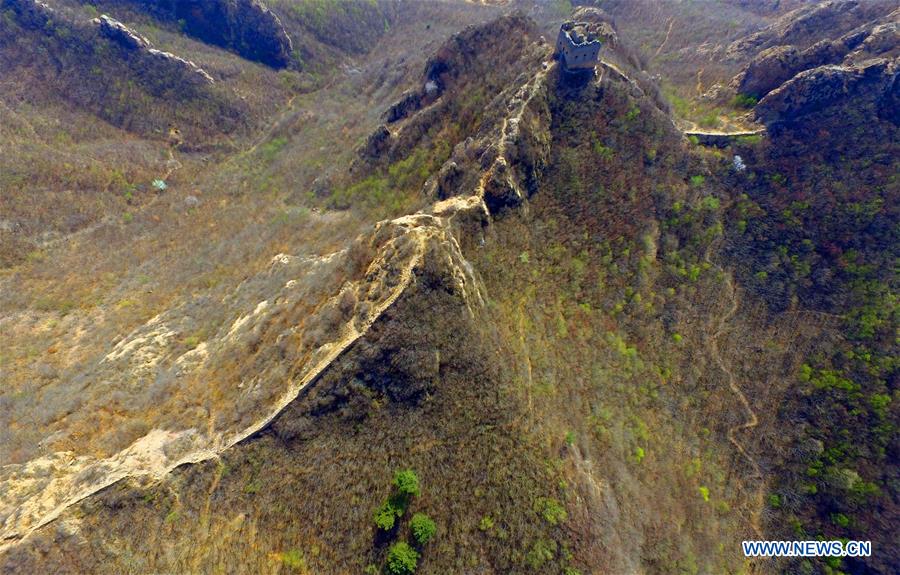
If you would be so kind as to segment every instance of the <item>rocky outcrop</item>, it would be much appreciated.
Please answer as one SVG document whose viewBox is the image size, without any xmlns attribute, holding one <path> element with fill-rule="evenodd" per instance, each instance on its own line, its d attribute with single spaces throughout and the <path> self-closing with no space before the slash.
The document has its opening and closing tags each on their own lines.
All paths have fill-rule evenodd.
<svg viewBox="0 0 900 575">
<path fill-rule="evenodd" d="M 445 91 L 471 79 L 472 75 L 483 72 L 478 68 L 485 62 L 489 62 L 492 54 L 503 52 L 507 55 L 516 56 L 516 49 L 521 47 L 521 41 L 535 35 L 536 29 L 533 22 L 518 12 L 483 25 L 471 26 L 451 38 L 426 62 L 425 73 L 420 87 L 405 92 L 397 102 L 387 109 L 384 115 L 384 120 L 389 123 L 397 122 L 426 107 L 437 100 Z M 506 39 L 519 46 L 503 46 Z"/>
<path fill-rule="evenodd" d="M 148 40 L 118 21 L 106 15 L 90 20 L 77 19 L 69 12 L 55 9 L 37 0 L 0 0 L 0 6 L 6 17 L 0 20 L 0 66 L 10 69 L 32 66 L 41 71 L 29 77 L 43 80 L 34 84 L 34 91 L 41 94 L 52 93 L 93 113 L 113 124 L 135 132 L 161 134 L 173 123 L 178 123 L 193 136 L 212 131 L 228 130 L 238 116 L 233 102 L 215 88 L 213 78 L 193 62 L 155 48 Z M 213 130 L 212 115 L 218 119 Z"/>
<path fill-rule="evenodd" d="M 368 137 L 365 146 L 361 152 L 364 157 L 372 158 L 376 158 L 387 149 L 390 147 L 391 139 L 391 133 L 385 125 L 381 125 Z"/>
<path fill-rule="evenodd" d="M 739 93 L 759 97 L 766 94 L 794 76 L 798 72 L 800 58 L 799 51 L 793 46 L 778 46 L 764 50 L 737 76 L 732 80 L 732 87 Z"/>
<path fill-rule="evenodd" d="M 821 40 L 802 50 L 792 45 L 775 46 L 764 50 L 754 57 L 744 69 L 731 81 L 731 87 L 735 92 L 761 98 L 800 72 L 821 66 L 833 64 L 854 64 L 878 56 L 895 54 L 900 48 L 900 33 L 897 28 L 900 17 L 900 10 L 896 10 L 889 15 L 864 24 L 838 38 Z"/>
<path fill-rule="evenodd" d="M 37 0 L 3 0 L 2 5 L 11 9 L 19 26 L 38 35 L 51 35 L 74 53 L 85 52 L 98 59 L 104 49 L 100 46 L 108 43 L 118 48 L 118 54 L 143 80 L 156 86 L 195 85 L 213 84 L 213 80 L 207 73 L 193 63 L 169 53 L 154 49 L 150 42 L 120 22 L 106 15 L 101 16 L 86 23 L 70 20 L 46 4 Z"/>
<path fill-rule="evenodd" d="M 424 89 L 420 90 L 408 90 L 404 92 L 400 99 L 389 107 L 383 115 L 383 119 L 388 123 L 393 123 L 402 120 L 423 107 L 430 96 Z"/>
<path fill-rule="evenodd" d="M 884 15 L 894 8 L 895 4 L 887 0 L 830 0 L 825 2 L 803 6 L 780 17 L 771 25 L 751 35 L 733 42 L 726 51 L 726 58 L 738 60 L 752 57 L 759 52 L 771 47 L 792 45 L 802 49 L 811 45 L 820 39 L 823 31 L 828 31 L 834 37 L 845 33 L 873 19 Z"/>
<path fill-rule="evenodd" d="M 593 7 L 582 6 L 573 11 L 572 20 L 580 22 L 587 22 L 591 24 L 591 31 L 593 35 L 601 40 L 604 44 L 613 47 L 618 46 L 618 35 L 612 18 L 605 12 L 601 9 Z"/>
<path fill-rule="evenodd" d="M 873 103 L 879 109 L 891 108 L 890 102 L 896 102 L 898 61 L 879 57 L 853 66 L 824 66 L 802 72 L 763 98 L 755 108 L 756 119 L 767 126 L 796 124 L 802 122 L 808 115 L 834 106 L 851 105 L 857 110 L 863 110 L 866 103 Z"/>
<path fill-rule="evenodd" d="M 863 42 L 863 50 L 868 53 L 875 54 L 879 54 L 900 49 L 900 13 L 900 8 L 890 16 L 893 21 L 876 25 L 871 31 Z"/>
<path fill-rule="evenodd" d="M 293 45 L 279 17 L 258 0 L 154 0 L 150 2 L 139 0 L 122 0 L 138 8 L 151 11 L 156 15 L 174 21 L 182 22 L 186 33 L 203 41 L 231 50 L 248 59 L 278 68 L 288 67 L 292 64 Z"/>
<path fill-rule="evenodd" d="M 151 75 L 156 76 L 158 80 L 169 78 L 184 83 L 201 85 L 205 84 L 209 85 L 214 83 L 213 78 L 202 69 L 192 62 L 181 58 L 170 53 L 155 49 L 147 39 L 139 35 L 123 24 L 103 14 L 99 19 L 91 22 L 97 25 L 102 36 L 123 48 L 128 57 L 135 59 L 136 69 L 140 70 L 143 75 Z"/>
<path fill-rule="evenodd" d="M 128 50 L 139 51 L 150 48 L 150 42 L 145 38 L 139 35 L 120 22 L 113 19 L 106 15 L 101 15 L 98 21 L 101 33 L 110 39 L 116 42 Z"/>
</svg>

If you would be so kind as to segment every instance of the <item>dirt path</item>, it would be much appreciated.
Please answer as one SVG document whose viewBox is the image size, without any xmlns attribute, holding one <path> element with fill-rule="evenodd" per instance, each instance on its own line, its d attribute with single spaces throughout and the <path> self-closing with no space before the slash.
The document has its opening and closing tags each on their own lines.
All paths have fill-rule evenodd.
<svg viewBox="0 0 900 575">
<path fill-rule="evenodd" d="M 730 321 L 736 313 L 740 306 L 740 300 L 738 292 L 734 285 L 731 273 L 723 270 L 725 287 L 730 301 L 730 308 L 719 319 L 715 330 L 709 338 L 709 348 L 716 366 L 724 373 L 727 379 L 729 389 L 737 398 L 745 415 L 744 421 L 729 428 L 726 434 L 729 441 L 740 455 L 749 463 L 753 470 L 753 477 L 759 484 L 753 495 L 753 509 L 750 513 L 749 522 L 751 528 L 759 539 L 763 539 L 763 533 L 760 522 L 760 515 L 763 507 L 764 487 L 762 470 L 757 460 L 748 451 L 738 438 L 738 433 L 754 429 L 759 424 L 759 419 L 746 396 L 737 383 L 737 379 L 728 363 L 723 359 L 719 346 L 719 340 L 726 332 Z M 713 240 L 708 247 L 704 256 L 704 261 L 711 264 L 711 255 L 713 248 L 718 242 Z"/>
<path fill-rule="evenodd" d="M 654 58 L 658 57 L 663 49 L 669 41 L 673 27 L 675 19 L 673 17 L 669 19 L 668 26 L 665 38 L 661 45 L 659 46 L 654 55 Z"/>
</svg>

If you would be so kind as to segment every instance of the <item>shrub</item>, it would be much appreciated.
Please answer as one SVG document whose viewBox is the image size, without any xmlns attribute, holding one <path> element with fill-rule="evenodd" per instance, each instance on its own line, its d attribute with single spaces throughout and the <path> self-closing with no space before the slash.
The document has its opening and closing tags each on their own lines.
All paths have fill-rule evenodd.
<svg viewBox="0 0 900 575">
<path fill-rule="evenodd" d="M 397 507 L 389 500 L 383 503 L 376 511 L 374 515 L 374 522 L 379 529 L 386 531 L 393 529 L 397 517 L 401 516 L 403 512 L 403 509 Z"/>
<path fill-rule="evenodd" d="M 424 546 L 432 539 L 436 532 L 436 524 L 430 517 L 423 513 L 417 513 L 413 515 L 410 523 L 410 527 L 414 540 L 418 546 Z"/>
<path fill-rule="evenodd" d="M 633 455 L 633 459 L 634 459 L 636 463 L 640 463 L 643 459 L 645 456 L 645 451 L 641 446 L 640 448 L 639 446 L 635 448 Z"/>
<path fill-rule="evenodd" d="M 557 550 L 557 542 L 550 540 L 550 541 L 539 539 L 532 546 L 526 556 L 526 563 L 533 569 L 539 569 L 547 562 L 553 560 Z"/>
<path fill-rule="evenodd" d="M 263 163 L 271 163 L 280 151 L 287 145 L 288 141 L 286 137 L 277 137 L 263 144 L 259 148 L 259 154 Z"/>
<path fill-rule="evenodd" d="M 391 546 L 388 552 L 385 568 L 386 572 L 391 575 L 411 575 L 416 570 L 419 554 L 412 547 L 405 542 L 398 542 Z"/>
<path fill-rule="evenodd" d="M 567 514 L 563 506 L 557 499 L 541 497 L 535 501 L 534 509 L 540 516 L 551 525 L 555 526 L 567 520 Z"/>
<path fill-rule="evenodd" d="M 494 521 L 490 515 L 486 515 L 481 518 L 478 529 L 484 532 L 491 530 L 495 525 Z"/>
<path fill-rule="evenodd" d="M 396 472 L 393 483 L 395 489 L 391 496 L 374 512 L 374 520 L 378 528 L 387 531 L 391 530 L 395 526 L 397 518 L 403 515 L 409 503 L 411 497 L 419 495 L 420 491 L 418 477 L 414 471 L 409 469 Z"/>
<path fill-rule="evenodd" d="M 850 520 L 848 516 L 842 513 L 835 513 L 831 515 L 831 519 L 834 524 L 840 527 L 848 527 L 850 524 Z"/>
<path fill-rule="evenodd" d="M 717 111 L 711 111 L 700 118 L 699 122 L 698 122 L 701 127 L 708 128 L 714 128 L 719 126 L 720 122 Z"/>
<path fill-rule="evenodd" d="M 737 93 L 730 102 L 733 107 L 747 109 L 754 107 L 758 102 L 758 98 L 749 94 L 745 94 Z"/>
<path fill-rule="evenodd" d="M 399 494 L 409 497 L 412 496 L 417 496 L 420 494 L 419 481 L 416 474 L 413 470 L 410 469 L 406 470 L 398 471 L 395 475 L 393 483 Z"/>
<path fill-rule="evenodd" d="M 290 569 L 301 570 L 306 570 L 307 566 L 305 558 L 300 550 L 293 549 L 281 554 L 281 561 L 284 566 Z"/>
</svg>

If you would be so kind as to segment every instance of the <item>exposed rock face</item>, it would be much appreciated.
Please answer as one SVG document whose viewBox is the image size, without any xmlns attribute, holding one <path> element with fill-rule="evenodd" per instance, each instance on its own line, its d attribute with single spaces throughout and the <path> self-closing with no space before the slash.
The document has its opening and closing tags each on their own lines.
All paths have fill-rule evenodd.
<svg viewBox="0 0 900 575">
<path fill-rule="evenodd" d="M 769 94 L 756 106 L 755 115 L 758 120 L 768 126 L 801 122 L 806 115 L 847 102 L 860 110 L 866 102 L 874 103 L 879 109 L 890 108 L 890 103 L 896 100 L 898 67 L 897 62 L 882 58 L 870 60 L 855 66 L 824 66 L 802 72 Z M 896 120 L 896 107 L 892 114 Z"/>
<path fill-rule="evenodd" d="M 378 156 L 390 146 L 391 133 L 385 125 L 380 125 L 368 138 L 362 153 L 366 157 L 374 158 Z"/>
<path fill-rule="evenodd" d="M 405 92 L 398 101 L 388 108 L 384 115 L 384 120 L 389 123 L 394 123 L 407 117 L 414 112 L 422 108 L 427 99 L 436 97 L 439 91 L 436 87 L 430 94 L 426 91 L 416 91 L 410 90 Z"/>
<path fill-rule="evenodd" d="M 148 2 L 133 0 L 124 1 L 167 18 L 184 22 L 185 32 L 202 40 L 231 50 L 246 58 L 277 68 L 288 67 L 292 61 L 293 45 L 279 18 L 258 0 L 155 0 Z"/>
<path fill-rule="evenodd" d="M 93 20 L 78 20 L 37 0 L 0 0 L 0 7 L 7 15 L 0 23 L 0 66 L 12 68 L 34 66 L 41 67 L 40 77 L 53 77 L 50 88 L 65 99 L 89 110 L 113 124 L 138 132 L 158 134 L 185 112 L 179 107 L 196 104 L 196 125 L 210 126 L 202 117 L 218 113 L 220 128 L 228 125 L 227 117 L 235 115 L 220 93 L 213 91 L 214 79 L 192 62 L 154 48 L 150 42 L 120 22 L 105 15 Z M 164 106 L 155 106 L 155 99 L 166 99 L 169 103 Z"/>
<path fill-rule="evenodd" d="M 618 45 L 618 37 L 613 20 L 607 13 L 600 9 L 593 7 L 583 6 L 577 8 L 574 12 L 572 18 L 576 21 L 588 22 L 592 24 L 591 32 L 604 43 L 614 47 Z"/>
<path fill-rule="evenodd" d="M 100 30 L 107 37 L 117 42 L 124 47 L 131 50 L 141 50 L 149 48 L 150 44 L 148 40 L 134 32 L 121 23 L 113 19 L 106 15 L 102 15 L 99 19 Z"/>
<path fill-rule="evenodd" d="M 767 93 L 792 77 L 797 73 L 800 59 L 799 51 L 793 46 L 778 46 L 764 50 L 748 64 L 747 68 L 732 80 L 732 86 L 738 93 L 752 95 L 758 97 Z"/>
<path fill-rule="evenodd" d="M 122 56 L 131 61 L 131 67 L 145 80 L 158 84 L 212 84 L 213 80 L 207 73 L 193 63 L 166 52 L 154 49 L 149 41 L 116 20 L 105 15 L 86 24 L 68 20 L 49 6 L 38 0 L 3 0 L 3 6 L 11 8 L 19 25 L 38 34 L 47 34 L 49 30 L 66 30 L 59 37 L 74 51 L 89 51 L 94 53 L 97 45 L 108 41 L 122 49 Z"/>
<path fill-rule="evenodd" d="M 874 21 L 868 22 L 833 40 L 828 39 L 822 40 L 802 50 L 792 45 L 777 46 L 765 49 L 752 59 L 743 71 L 732 80 L 731 86 L 736 92 L 761 98 L 800 72 L 820 66 L 832 64 L 855 64 L 880 55 L 891 55 L 900 50 L 900 33 L 898 29 L 899 9 L 890 14 Z"/>
<path fill-rule="evenodd" d="M 823 30 L 827 30 L 836 35 L 845 33 L 873 18 L 883 15 L 891 10 L 896 5 L 883 0 L 830 0 L 826 2 L 803 6 L 784 15 L 771 25 L 756 33 L 736 41 L 729 46 L 726 52 L 726 57 L 737 59 L 750 57 L 755 53 L 770 47 L 782 45 L 808 46 L 820 38 Z"/>
<path fill-rule="evenodd" d="M 118 44 L 136 59 L 141 60 L 139 67 L 147 73 L 167 77 L 176 78 L 183 82 L 195 84 L 213 84 L 214 80 L 211 76 L 192 62 L 185 60 L 170 53 L 154 49 L 148 40 L 133 31 L 123 24 L 103 14 L 99 19 L 94 21 L 99 27 L 101 35 Z"/>
</svg>

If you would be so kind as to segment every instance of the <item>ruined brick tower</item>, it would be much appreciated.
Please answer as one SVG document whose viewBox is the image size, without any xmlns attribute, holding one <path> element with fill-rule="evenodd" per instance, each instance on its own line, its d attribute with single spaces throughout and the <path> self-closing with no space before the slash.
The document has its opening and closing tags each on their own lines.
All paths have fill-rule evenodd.
<svg viewBox="0 0 900 575">
<path fill-rule="evenodd" d="M 602 43 L 591 30 L 589 24 L 580 22 L 566 22 L 561 27 L 557 39 L 555 55 L 563 65 L 565 70 L 575 72 L 593 70 L 598 61 L 599 53 Z"/>
</svg>

